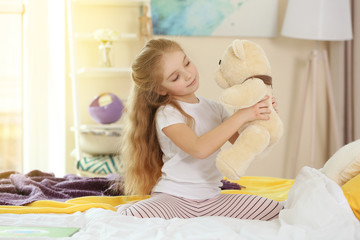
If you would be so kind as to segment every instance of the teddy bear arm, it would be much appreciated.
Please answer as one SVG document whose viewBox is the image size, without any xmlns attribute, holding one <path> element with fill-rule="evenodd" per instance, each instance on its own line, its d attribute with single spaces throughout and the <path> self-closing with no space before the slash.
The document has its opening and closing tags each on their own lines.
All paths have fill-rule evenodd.
<svg viewBox="0 0 360 240">
<path fill-rule="evenodd" d="M 244 83 L 240 85 L 235 85 L 224 90 L 222 95 L 219 100 L 225 105 L 232 108 L 239 109 L 248 107 L 252 106 L 261 100 L 267 93 L 267 89 L 265 84 L 260 80 L 258 79 L 254 81 L 253 80 L 249 80 Z"/>
</svg>

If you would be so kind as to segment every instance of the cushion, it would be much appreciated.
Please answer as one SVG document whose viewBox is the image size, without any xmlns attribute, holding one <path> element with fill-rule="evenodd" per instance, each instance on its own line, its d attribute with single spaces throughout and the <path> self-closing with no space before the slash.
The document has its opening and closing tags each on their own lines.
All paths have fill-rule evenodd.
<svg viewBox="0 0 360 240">
<path fill-rule="evenodd" d="M 360 220 L 360 174 L 359 174 L 347 182 L 342 186 L 342 189 L 347 200 L 348 200 L 349 204 L 353 211 L 356 217 Z"/>
<path fill-rule="evenodd" d="M 124 167 L 122 163 L 119 155 L 101 155 L 91 156 L 89 155 L 77 160 L 76 166 L 77 170 L 80 175 L 80 176 L 93 177 L 103 177 L 110 174 L 120 174 L 124 171 Z"/>
<path fill-rule="evenodd" d="M 325 164 L 321 171 L 330 178 L 336 182 L 341 186 L 352 178 L 360 173 L 360 139 L 343 146 L 339 149 Z"/>
</svg>

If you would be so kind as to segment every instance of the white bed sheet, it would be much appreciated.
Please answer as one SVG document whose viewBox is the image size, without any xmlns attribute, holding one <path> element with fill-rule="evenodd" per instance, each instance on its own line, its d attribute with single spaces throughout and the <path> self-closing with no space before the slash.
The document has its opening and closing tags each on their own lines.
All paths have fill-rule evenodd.
<svg viewBox="0 0 360 240">
<path fill-rule="evenodd" d="M 288 240 L 292 239 L 299 240 L 324 240 L 339 239 L 350 240 L 360 239 L 360 223 L 354 215 L 347 202 L 339 186 L 316 169 L 304 167 L 298 175 L 293 186 L 290 191 L 286 203 L 286 209 L 282 210 L 278 219 L 267 222 L 252 220 L 243 220 L 221 217 L 204 217 L 189 219 L 174 219 L 170 220 L 156 219 L 141 219 L 123 216 L 116 212 L 108 210 L 94 208 L 83 213 L 79 212 L 72 214 L 0 214 L 1 225 L 17 226 L 21 225 L 34 226 L 59 226 L 78 227 L 82 229 L 70 238 L 62 238 L 67 239 L 91 240 L 98 239 L 110 240 L 115 239 L 190 239 L 203 240 L 224 239 L 229 240 L 233 239 L 266 240 Z"/>
</svg>

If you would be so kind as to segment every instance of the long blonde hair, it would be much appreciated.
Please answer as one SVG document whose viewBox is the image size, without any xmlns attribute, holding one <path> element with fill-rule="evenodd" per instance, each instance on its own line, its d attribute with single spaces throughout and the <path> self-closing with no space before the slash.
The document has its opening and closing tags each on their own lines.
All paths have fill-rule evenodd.
<svg viewBox="0 0 360 240">
<path fill-rule="evenodd" d="M 148 41 L 135 60 L 132 65 L 132 73 L 133 85 L 127 103 L 124 114 L 124 132 L 122 136 L 122 140 L 120 152 L 125 168 L 125 177 L 124 190 L 126 195 L 144 195 L 149 194 L 161 175 L 161 169 L 163 165 L 162 154 L 156 131 L 155 115 L 158 108 L 163 105 L 170 104 L 176 108 L 191 122 L 191 117 L 183 111 L 178 103 L 169 95 L 166 96 L 158 94 L 162 81 L 163 75 L 161 63 L 164 53 L 175 51 L 183 51 L 180 45 L 173 41 L 166 39 L 153 39 Z"/>
</svg>

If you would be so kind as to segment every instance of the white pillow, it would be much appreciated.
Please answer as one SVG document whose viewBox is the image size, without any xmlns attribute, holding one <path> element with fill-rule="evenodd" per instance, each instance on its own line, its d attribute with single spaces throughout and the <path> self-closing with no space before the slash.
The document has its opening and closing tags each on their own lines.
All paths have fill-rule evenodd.
<svg viewBox="0 0 360 240">
<path fill-rule="evenodd" d="M 336 182 L 341 186 L 349 180 L 355 176 L 360 173 L 360 139 L 346 145 L 342 147 L 326 162 L 324 166 L 320 171 L 330 178 Z"/>
</svg>

